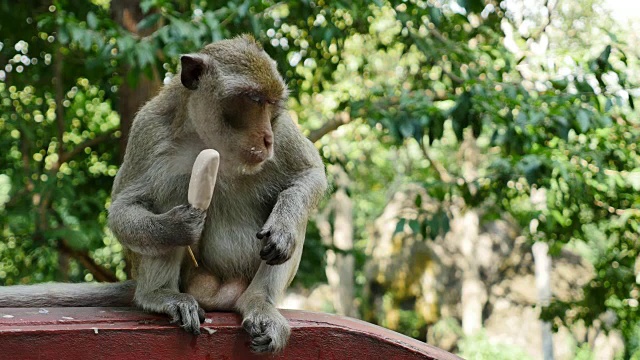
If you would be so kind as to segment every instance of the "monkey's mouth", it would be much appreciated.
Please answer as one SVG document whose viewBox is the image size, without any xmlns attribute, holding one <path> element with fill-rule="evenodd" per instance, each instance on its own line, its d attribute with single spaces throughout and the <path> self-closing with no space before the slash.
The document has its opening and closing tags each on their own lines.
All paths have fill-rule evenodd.
<svg viewBox="0 0 640 360">
<path fill-rule="evenodd" d="M 247 165 L 252 166 L 258 166 L 262 164 L 273 157 L 273 152 L 272 147 L 267 148 L 263 148 L 251 147 L 247 153 L 246 161 Z"/>
</svg>

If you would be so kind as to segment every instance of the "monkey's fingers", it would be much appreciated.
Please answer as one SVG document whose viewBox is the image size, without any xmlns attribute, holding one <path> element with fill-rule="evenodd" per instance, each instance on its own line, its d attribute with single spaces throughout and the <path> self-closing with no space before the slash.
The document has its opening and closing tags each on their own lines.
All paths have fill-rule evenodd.
<svg viewBox="0 0 640 360">
<path fill-rule="evenodd" d="M 205 322 L 206 317 L 206 313 L 205 312 L 202 308 L 198 307 L 198 315 L 200 322 L 201 323 Z"/>
<path fill-rule="evenodd" d="M 192 333 L 196 335 L 200 335 L 200 324 L 198 310 L 193 305 L 181 304 L 179 306 L 182 323 L 181 327 L 182 327 L 187 331 Z"/>
<path fill-rule="evenodd" d="M 260 252 L 260 257 L 269 265 L 278 265 L 283 263 L 290 259 L 295 249 L 295 235 L 286 233 L 271 233 L 269 237 L 263 239 L 264 245 Z"/>
<path fill-rule="evenodd" d="M 166 310 L 167 314 L 171 317 L 170 324 L 182 323 L 181 322 L 181 317 L 177 307 L 173 306 L 168 306 Z"/>
<path fill-rule="evenodd" d="M 260 254 L 261 258 L 266 261 L 270 261 L 274 259 L 277 255 L 277 253 L 273 250 L 275 250 L 276 244 L 272 242 L 269 242 L 261 249 Z"/>
<path fill-rule="evenodd" d="M 260 336 L 253 338 L 252 338 L 251 342 L 250 347 L 253 352 L 260 353 L 269 352 L 273 351 L 271 346 L 272 340 L 271 336 L 265 334 L 265 335 Z"/>
<path fill-rule="evenodd" d="M 250 349 L 256 353 L 280 353 L 284 348 L 290 335 L 290 330 L 286 321 L 274 308 L 273 317 L 264 317 L 264 315 L 246 318 L 243 322 L 243 328 L 247 331 L 251 338 Z"/>
<path fill-rule="evenodd" d="M 256 234 L 256 236 L 258 239 L 262 239 L 266 237 L 269 237 L 271 233 L 270 230 L 264 229 L 260 231 Z"/>
<path fill-rule="evenodd" d="M 172 318 L 171 323 L 177 323 L 187 331 L 196 335 L 200 335 L 200 320 L 201 316 L 204 317 L 204 312 L 195 301 L 180 300 L 176 300 L 170 302 L 166 307 L 166 313 Z"/>
</svg>

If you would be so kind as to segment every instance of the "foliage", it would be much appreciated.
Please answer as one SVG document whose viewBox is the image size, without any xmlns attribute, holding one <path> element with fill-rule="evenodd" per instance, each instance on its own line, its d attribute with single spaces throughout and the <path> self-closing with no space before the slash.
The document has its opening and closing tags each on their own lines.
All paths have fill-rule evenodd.
<svg viewBox="0 0 640 360">
<path fill-rule="evenodd" d="M 510 215 L 530 241 L 546 241 L 555 255 L 563 248 L 577 251 L 594 265 L 594 276 L 579 302 L 553 301 L 542 316 L 567 324 L 584 319 L 587 325 L 621 329 L 626 341 L 628 355 L 639 345 L 633 342 L 640 325 L 638 255 L 640 168 L 637 146 L 640 130 L 633 91 L 638 63 L 632 46 L 626 44 L 620 31 L 601 32 L 597 42 L 571 30 L 572 12 L 568 10 L 548 29 L 541 17 L 535 29 L 519 33 L 521 21 L 499 2 L 474 0 L 442 1 L 298 1 L 278 2 L 266 0 L 222 1 L 140 0 L 141 19 L 129 29 L 113 17 L 117 1 L 14 1 L 0 0 L 0 144 L 5 151 L 0 152 L 0 284 L 9 284 L 59 280 L 113 280 L 127 277 L 121 248 L 105 228 L 110 188 L 121 157 L 117 144 L 125 118 L 117 111 L 122 87 L 135 86 L 144 78 L 168 79 L 176 72 L 178 55 L 197 50 L 202 44 L 246 32 L 254 33 L 278 63 L 291 89 L 290 104 L 306 134 L 333 122 L 343 126 L 316 142 L 327 163 L 345 169 L 351 181 L 348 190 L 356 208 L 354 253 L 357 260 L 356 283 L 362 288 L 367 281 L 364 271 L 371 224 L 400 183 L 420 182 L 442 211 L 399 220 L 398 230 L 407 225 L 428 240 L 449 232 L 450 204 L 483 210 L 487 218 Z M 308 288 L 326 279 L 321 266 L 326 245 L 320 243 L 317 227 L 311 223 L 299 283 Z M 414 335 L 423 333 L 425 324 L 403 308 L 401 330 Z M 545 35 L 563 37 L 565 46 L 553 41 L 548 53 L 538 56 L 530 49 Z M 468 338 L 462 348 L 469 353 L 486 340 Z M 613 322 L 603 321 L 603 314 L 615 314 Z M 592 10 L 599 1 L 582 1 Z M 578 16 L 591 16 L 583 8 Z"/>
<path fill-rule="evenodd" d="M 492 343 L 483 332 L 479 334 L 464 338 L 459 342 L 460 351 L 459 355 L 465 359 L 472 360 L 505 360 L 530 359 L 531 357 L 519 347 L 511 345 Z"/>
</svg>

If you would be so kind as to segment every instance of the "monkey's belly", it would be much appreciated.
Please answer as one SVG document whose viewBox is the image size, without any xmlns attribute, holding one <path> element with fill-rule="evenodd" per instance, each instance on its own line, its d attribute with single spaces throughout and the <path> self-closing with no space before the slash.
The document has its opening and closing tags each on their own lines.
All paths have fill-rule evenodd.
<svg viewBox="0 0 640 360">
<path fill-rule="evenodd" d="M 201 268 L 194 271 L 194 273 L 190 278 L 185 288 L 185 292 L 192 295 L 205 311 L 233 311 L 237 300 L 246 289 L 248 285 L 245 281 L 240 279 L 230 280 L 220 283 L 220 280 L 214 275 Z"/>
<path fill-rule="evenodd" d="M 261 263 L 260 252 L 263 243 L 256 238 L 256 234 L 264 224 L 264 219 L 257 216 L 248 216 L 246 209 L 251 207 L 247 206 L 236 209 L 232 207 L 226 210 L 235 215 L 226 218 L 219 213 L 211 213 L 206 216 L 211 221 L 206 224 L 199 246 L 199 256 L 206 268 L 221 279 L 243 279 L 250 283 Z"/>
</svg>

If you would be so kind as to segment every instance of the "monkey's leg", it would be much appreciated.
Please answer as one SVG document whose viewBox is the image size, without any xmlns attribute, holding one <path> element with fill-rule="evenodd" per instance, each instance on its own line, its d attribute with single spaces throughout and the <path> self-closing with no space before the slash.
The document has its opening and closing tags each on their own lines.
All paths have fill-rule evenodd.
<svg viewBox="0 0 640 360">
<path fill-rule="evenodd" d="M 290 335 L 290 326 L 288 322 L 276 308 L 276 304 L 292 280 L 298 268 L 302 252 L 304 237 L 304 227 L 298 234 L 299 242 L 290 260 L 280 265 L 272 266 L 263 261 L 255 276 L 245 292 L 241 295 L 236 304 L 236 309 L 243 317 L 243 327 L 249 334 L 251 338 L 251 350 L 259 353 L 268 352 L 273 352 L 277 353 L 283 350 L 287 343 Z"/>
<path fill-rule="evenodd" d="M 161 256 L 141 256 L 139 266 L 136 291 L 134 297 L 134 303 L 146 311 L 168 314 L 172 319 L 172 323 L 178 323 L 187 331 L 197 335 L 200 334 L 200 323 L 204 320 L 205 312 L 201 309 L 193 296 L 185 293 L 180 293 L 178 288 L 181 264 L 185 249 L 179 248 L 169 254 Z"/>
</svg>

